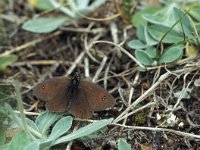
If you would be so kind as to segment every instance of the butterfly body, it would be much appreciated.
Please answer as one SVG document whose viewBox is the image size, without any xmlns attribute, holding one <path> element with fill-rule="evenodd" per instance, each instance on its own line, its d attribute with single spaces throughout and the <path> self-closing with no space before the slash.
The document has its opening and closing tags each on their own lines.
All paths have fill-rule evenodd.
<svg viewBox="0 0 200 150">
<path fill-rule="evenodd" d="M 71 106 L 72 102 L 72 101 L 76 96 L 77 95 L 78 95 L 80 91 L 78 90 L 80 90 L 79 86 L 79 82 L 80 82 L 77 78 L 73 78 L 75 79 L 72 79 L 70 84 L 69 85 L 67 89 L 67 98 L 66 96 L 67 100 L 67 109 L 69 110 Z"/>
</svg>

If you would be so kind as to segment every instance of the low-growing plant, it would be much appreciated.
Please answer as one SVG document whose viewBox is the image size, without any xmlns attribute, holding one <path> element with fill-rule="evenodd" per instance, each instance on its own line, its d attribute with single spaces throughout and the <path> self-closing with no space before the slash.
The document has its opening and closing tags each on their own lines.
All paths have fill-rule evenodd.
<svg viewBox="0 0 200 150">
<path fill-rule="evenodd" d="M 11 93 L 10 92 L 12 87 L 5 82 L 1 82 L 0 85 L 1 83 L 0 88 L 0 146 L 3 142 L 4 140 L 5 142 L 5 132 L 7 125 L 5 122 L 7 122 L 7 121 L 9 118 L 7 111 L 4 106 L 5 106 L 5 103 L 11 102 L 9 94 L 10 95 Z"/>
<path fill-rule="evenodd" d="M 118 142 L 118 150 L 131 150 L 131 148 L 130 144 L 127 143 L 125 139 L 119 139 Z"/>
<path fill-rule="evenodd" d="M 6 72 L 7 67 L 12 64 L 17 60 L 17 56 L 15 55 L 7 55 L 5 56 L 0 56 L 0 72 Z"/>
<path fill-rule="evenodd" d="M 6 104 L 5 108 L 8 112 L 10 114 L 10 118 L 16 123 L 21 130 L 21 131 L 16 134 L 9 143 L 4 143 L 1 147 L 0 145 L 0 149 L 8 150 L 13 149 L 28 150 L 32 149 L 36 150 L 49 149 L 50 147 L 76 139 L 84 137 L 89 135 L 99 130 L 112 122 L 113 119 L 108 119 L 100 120 L 80 128 L 74 132 L 70 132 L 69 128 L 70 129 L 72 125 L 73 118 L 70 116 L 63 116 L 63 113 L 53 113 L 46 111 L 42 113 L 37 117 L 35 121 L 33 121 L 26 117 L 24 113 L 23 105 L 21 97 L 19 90 L 18 83 L 14 83 L 16 93 L 15 95 L 17 99 L 18 107 L 20 114 L 18 115 L 14 112 L 10 105 Z M 1 140 L 1 136 L 0 134 L 0 138 Z"/>
<path fill-rule="evenodd" d="M 57 29 L 61 26 L 70 24 L 72 21 L 83 18 L 84 15 L 87 15 L 93 11 L 101 5 L 105 3 L 105 0 L 97 0 L 90 3 L 90 0 L 67 0 L 67 2 L 66 6 L 63 5 L 59 3 L 55 0 L 49 0 L 43 1 L 45 0 L 40 0 L 34 5 L 38 7 L 36 8 L 49 9 L 55 9 L 64 14 L 63 16 L 59 17 L 39 17 L 29 20 L 23 24 L 22 28 L 25 30 L 30 31 L 36 33 L 48 33 L 53 31 Z"/>
<path fill-rule="evenodd" d="M 26 132 L 23 130 L 17 134 L 13 138 L 10 143 L 4 144 L 2 147 L 5 149 L 12 149 L 12 147 L 18 148 L 19 149 L 28 150 L 32 148 L 34 148 L 34 150 L 47 149 L 58 144 L 65 143 L 78 138 L 84 137 L 93 133 L 99 130 L 104 127 L 110 123 L 111 123 L 112 119 L 106 119 L 98 121 L 95 122 L 84 127 L 82 127 L 74 132 L 70 133 L 69 130 L 71 128 L 72 124 L 73 118 L 70 116 L 63 117 L 62 114 L 52 113 L 48 112 L 44 112 L 36 118 L 35 122 L 27 118 L 26 119 L 27 126 L 28 132 Z M 7 108 L 11 114 L 12 118 L 17 122 L 20 127 L 20 128 L 24 129 L 25 127 L 23 126 L 22 119 L 15 114 L 12 110 L 12 108 L 7 105 Z M 50 127 L 52 127 L 52 129 L 50 132 Z"/>
<path fill-rule="evenodd" d="M 200 18 L 196 15 L 198 10 L 200 9 L 200 4 L 193 5 L 189 4 L 184 6 L 185 7 L 181 7 L 176 3 L 167 4 L 165 7 L 158 7 L 157 9 L 153 8 L 148 8 L 147 10 L 143 10 L 137 13 L 133 17 L 133 22 L 137 29 L 136 34 L 138 39 L 133 39 L 128 43 L 129 47 L 135 50 L 135 55 L 136 59 L 146 66 L 156 66 L 162 64 L 168 64 L 173 63 L 182 58 L 183 54 L 183 50 L 189 45 L 199 45 L 198 26 L 197 22 Z M 160 48 L 162 44 L 163 48 Z"/>
</svg>

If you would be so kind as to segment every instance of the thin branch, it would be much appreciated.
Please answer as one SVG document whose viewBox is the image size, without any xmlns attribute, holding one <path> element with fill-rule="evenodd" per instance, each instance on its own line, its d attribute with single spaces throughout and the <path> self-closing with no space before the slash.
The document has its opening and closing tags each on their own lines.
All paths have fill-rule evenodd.
<svg viewBox="0 0 200 150">
<path fill-rule="evenodd" d="M 190 138 L 196 138 L 200 139 L 200 135 L 196 135 L 191 133 L 184 132 L 171 129 L 161 128 L 146 127 L 140 126 L 128 126 L 114 123 L 110 124 L 113 125 L 127 128 L 135 130 L 146 130 L 150 131 L 163 132 L 168 132 L 176 134 L 182 136 Z"/>
</svg>

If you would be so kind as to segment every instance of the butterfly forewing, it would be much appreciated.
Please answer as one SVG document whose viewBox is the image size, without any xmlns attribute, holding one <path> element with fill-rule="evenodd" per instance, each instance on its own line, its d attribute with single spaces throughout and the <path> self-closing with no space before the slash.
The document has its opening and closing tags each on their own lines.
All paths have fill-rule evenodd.
<svg viewBox="0 0 200 150">
<path fill-rule="evenodd" d="M 107 108 L 111 107 L 115 102 L 115 101 L 112 95 L 107 92 L 107 91 L 98 85 L 88 81 L 81 80 L 80 83 L 80 87 L 82 92 L 83 91 L 85 95 L 86 93 L 87 100 L 90 106 L 94 111 L 98 111 L 105 110 Z"/>
<path fill-rule="evenodd" d="M 67 91 L 67 85 L 68 85 L 70 81 L 71 80 L 65 77 L 56 77 L 58 78 L 54 78 L 50 79 L 38 84 L 33 90 L 33 95 L 37 97 L 37 98 L 46 102 L 46 107 L 51 111 L 55 112 L 59 112 L 66 111 L 67 105 L 67 95 L 66 97 Z"/>
</svg>

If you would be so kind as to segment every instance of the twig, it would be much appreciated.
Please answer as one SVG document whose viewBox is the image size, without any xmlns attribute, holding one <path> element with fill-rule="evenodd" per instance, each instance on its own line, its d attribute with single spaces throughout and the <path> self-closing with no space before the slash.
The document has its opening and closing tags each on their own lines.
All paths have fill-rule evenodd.
<svg viewBox="0 0 200 150">
<path fill-rule="evenodd" d="M 131 102 L 133 95 L 134 89 L 135 88 L 131 87 L 129 93 L 128 106 L 132 105 L 131 104 Z M 128 117 L 124 117 L 123 124 L 124 126 L 126 124 L 127 118 Z M 127 114 L 126 113 L 126 115 L 127 115 Z"/>
<path fill-rule="evenodd" d="M 31 112 L 24 111 L 25 116 L 26 115 L 35 116 L 39 116 L 40 114 L 41 113 Z M 18 114 L 20 114 L 20 112 L 16 110 L 14 112 Z"/>
<path fill-rule="evenodd" d="M 83 51 L 76 59 L 72 65 L 68 70 L 66 74 L 64 75 L 66 76 L 70 75 L 73 71 L 83 58 L 85 54 L 85 51 Z"/>
<path fill-rule="evenodd" d="M 103 69 L 105 65 L 108 58 L 109 57 L 105 56 L 102 61 L 100 65 L 100 66 L 96 72 L 95 76 L 93 77 L 92 82 L 96 82 L 96 80 L 97 80 L 99 75 Z"/>
<path fill-rule="evenodd" d="M 90 78 L 89 64 L 89 62 L 88 57 L 85 57 L 84 60 L 84 64 L 85 76 L 86 78 Z"/>
<path fill-rule="evenodd" d="M 113 45 L 117 47 L 130 58 L 135 62 L 142 68 L 145 68 L 145 66 L 140 63 L 135 57 L 134 58 L 132 54 L 131 54 L 125 49 L 119 45 L 115 43 L 109 41 L 105 41 L 101 40 L 103 41 L 97 41 L 93 42 L 94 45 L 100 43 L 104 43 Z"/>
<path fill-rule="evenodd" d="M 64 65 L 71 65 L 75 62 L 68 61 L 56 60 L 40 60 L 34 61 L 28 60 L 30 61 L 16 62 L 9 66 L 17 66 L 32 65 L 52 65 L 56 63 Z M 84 65 L 80 64 L 77 65 L 80 67 L 84 67 Z"/>
<path fill-rule="evenodd" d="M 179 97 L 178 98 L 177 102 L 176 103 L 173 107 L 173 112 L 175 108 L 176 109 L 180 102 L 184 97 L 184 95 L 187 91 L 187 90 L 189 87 L 193 82 L 194 78 L 199 72 L 197 71 L 193 76 L 191 80 L 186 87 L 186 77 L 192 72 L 187 72 L 184 76 L 184 83 L 183 88 Z"/>
<path fill-rule="evenodd" d="M 11 54 L 15 52 L 17 52 L 29 47 L 41 42 L 44 40 L 49 39 L 55 36 L 57 36 L 63 32 L 59 31 L 57 32 L 56 32 L 50 35 L 43 37 L 37 39 L 24 44 L 14 48 L 8 51 L 8 50 L 1 54 L 0 53 L 0 57 L 6 56 Z"/>
<path fill-rule="evenodd" d="M 110 68 L 111 64 L 113 60 L 113 57 L 112 57 L 109 62 L 105 70 L 104 77 L 103 82 L 104 80 L 104 88 L 107 89 L 107 87 L 108 75 Z"/>
<path fill-rule="evenodd" d="M 84 49 L 89 57 L 95 62 L 97 63 L 101 63 L 90 53 L 90 49 L 91 49 L 93 45 L 93 41 L 95 41 L 101 37 L 103 32 L 98 33 L 93 39 L 92 37 L 92 39 L 88 44 L 88 34 L 85 34 L 84 43 L 84 48 L 86 49 Z M 93 25 L 94 24 L 89 24 L 91 25 L 87 28 L 90 29 Z"/>
<path fill-rule="evenodd" d="M 120 84 L 118 84 L 118 89 L 117 87 L 119 95 L 121 99 L 121 100 L 126 107 L 128 107 L 128 104 L 124 97 L 122 91 L 122 87 L 121 89 Z"/>
<path fill-rule="evenodd" d="M 110 124 L 113 125 L 122 127 L 129 128 L 135 130 L 146 130 L 160 132 L 169 132 L 182 136 L 192 138 L 196 138 L 200 139 L 200 135 L 197 135 L 185 132 L 177 131 L 172 129 L 160 128 L 147 127 L 139 126 L 127 126 L 119 124 L 114 123 Z"/>
<path fill-rule="evenodd" d="M 117 26 L 115 22 L 111 22 L 110 25 L 110 29 L 113 41 L 115 42 L 113 43 L 119 43 L 118 32 Z"/>
<path fill-rule="evenodd" d="M 115 123 L 121 120 L 123 120 L 121 119 L 125 117 L 121 117 L 124 115 L 133 108 L 139 103 L 142 101 L 151 93 L 156 89 L 159 84 L 160 86 L 160 83 L 164 81 L 164 80 L 170 76 L 170 75 L 168 72 L 164 74 L 160 76 L 160 77 L 156 83 L 152 85 L 152 87 L 150 88 L 142 95 L 135 101 L 124 111 L 113 121 Z"/>
<path fill-rule="evenodd" d="M 136 113 L 140 111 L 145 109 L 146 108 L 154 106 L 156 104 L 153 102 L 149 102 L 151 103 L 147 103 L 147 104 L 142 106 L 139 108 L 135 110 L 130 112 L 131 113 L 128 113 L 119 119 L 117 122 L 123 120 L 121 119 L 127 118 L 127 117 Z"/>
<path fill-rule="evenodd" d="M 132 88 L 131 86 L 129 93 L 128 105 L 131 105 L 131 101 L 133 96 L 134 90 L 133 86 Z"/>
<path fill-rule="evenodd" d="M 98 28 L 94 29 L 82 28 L 77 28 L 65 27 L 61 27 L 62 30 L 67 31 L 76 32 L 89 33 L 96 34 L 100 32 L 105 32 L 105 28 Z"/>
</svg>

